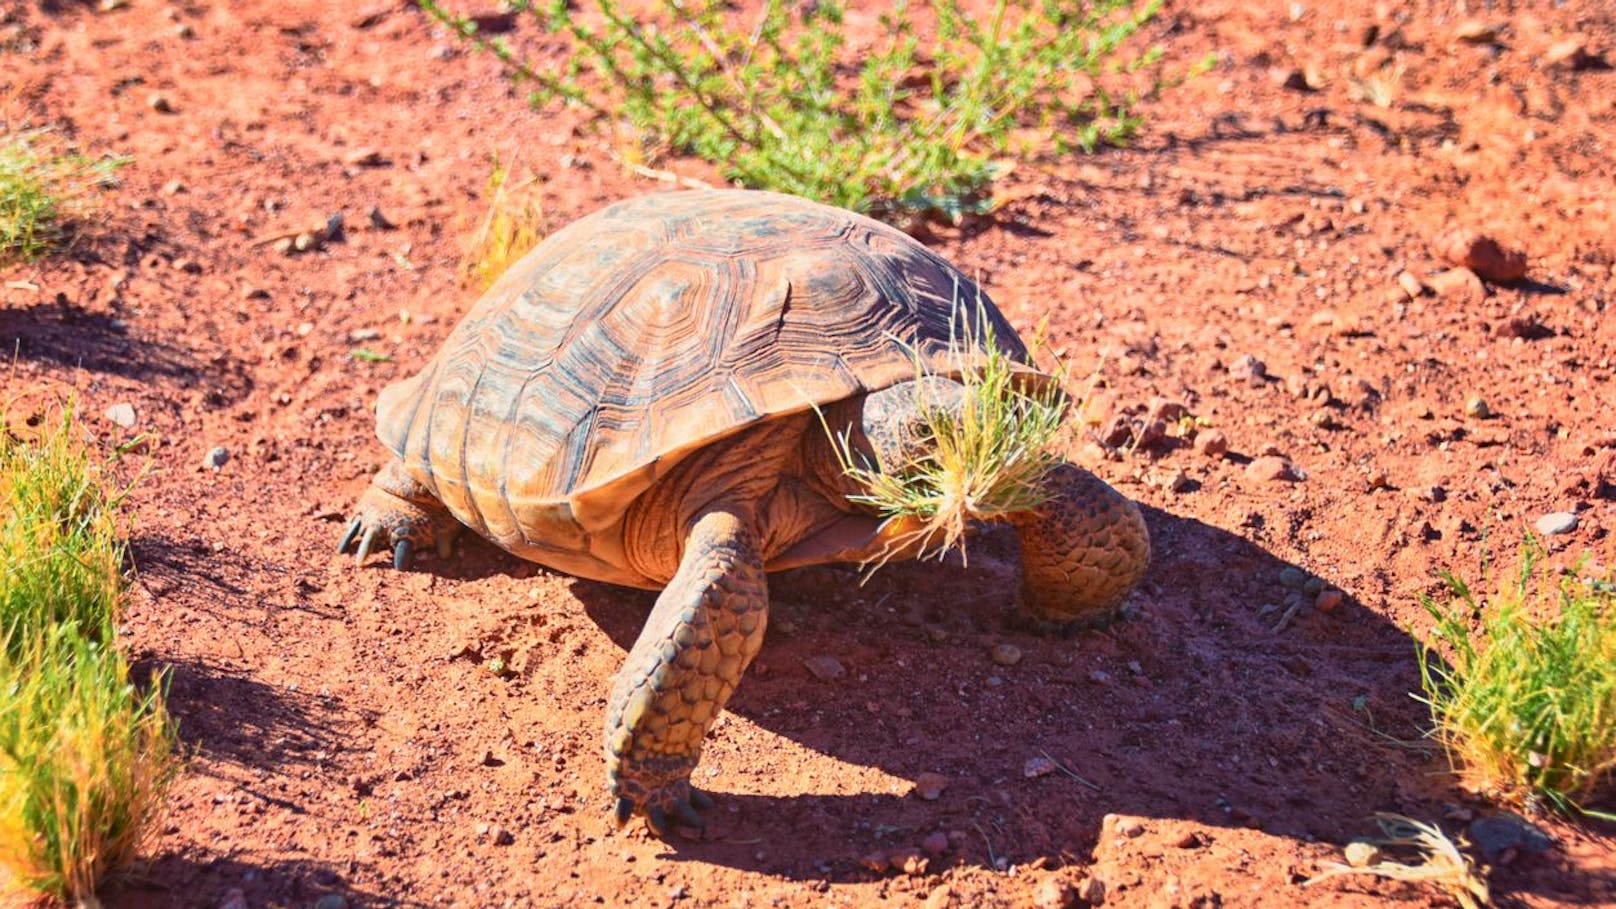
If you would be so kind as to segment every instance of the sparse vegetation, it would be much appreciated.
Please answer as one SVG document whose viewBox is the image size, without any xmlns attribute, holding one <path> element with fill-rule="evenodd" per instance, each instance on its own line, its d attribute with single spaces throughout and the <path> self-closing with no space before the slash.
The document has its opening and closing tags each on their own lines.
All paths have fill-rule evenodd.
<svg viewBox="0 0 1616 909">
<path fill-rule="evenodd" d="M 1456 769 L 1475 789 L 1527 802 L 1542 800 L 1563 811 L 1579 811 L 1612 820 L 1611 814 L 1585 810 L 1580 803 L 1608 785 L 1616 771 L 1616 575 L 1584 578 L 1575 572 L 1559 574 L 1545 567 L 1542 547 L 1530 537 L 1523 548 L 1518 572 L 1487 600 L 1479 600 L 1466 582 L 1452 574 L 1444 575 L 1450 593 L 1445 601 L 1424 600 L 1435 622 L 1434 642 L 1422 648 L 1422 683 L 1438 736 Z"/>
<path fill-rule="evenodd" d="M 68 238 L 73 220 L 86 217 L 93 211 L 96 191 L 112 184 L 116 170 L 129 162 L 123 157 L 90 158 L 55 148 L 46 131 L 7 132 L 0 128 L 0 267 L 36 258 Z"/>
<path fill-rule="evenodd" d="M 1434 824 L 1428 824 L 1399 814 L 1377 813 L 1375 818 L 1382 835 L 1362 841 L 1374 847 L 1370 860 L 1361 865 L 1325 863 L 1320 873 L 1304 882 L 1304 886 L 1311 886 L 1328 879 L 1348 875 L 1367 875 L 1401 881 L 1430 884 L 1443 890 L 1464 909 L 1481 909 L 1490 903 L 1489 887 L 1468 856 Z M 1381 848 L 1412 852 L 1417 859 L 1411 864 L 1378 856 Z"/>
<path fill-rule="evenodd" d="M 474 22 L 431 0 L 419 0 L 423 8 L 502 60 L 518 78 L 532 86 L 535 104 L 558 100 L 587 108 L 614 125 L 619 114 L 650 150 L 694 155 L 720 166 L 725 177 L 750 187 L 787 192 L 902 222 L 932 211 L 954 218 L 992 208 L 989 186 L 1016 158 L 1128 142 L 1142 125 L 1137 104 L 1189 74 L 1170 75 L 1158 48 L 1133 50 L 1130 43 L 1159 12 L 1161 0 L 1035 0 L 999 0 L 981 17 L 952 0 L 912 8 L 901 2 L 879 16 L 876 41 L 852 45 L 840 3 L 791 4 L 770 0 L 748 21 L 721 0 L 661 0 L 632 13 L 613 0 L 581 5 L 517 0 L 510 7 L 571 44 L 566 69 L 548 69 L 527 59 L 500 38 L 481 38 Z"/>
<path fill-rule="evenodd" d="M 925 435 L 934 443 L 928 454 L 905 464 L 871 464 L 855 450 L 848 435 L 837 436 L 835 448 L 844 471 L 867 491 L 849 498 L 903 524 L 903 542 L 912 540 L 938 553 L 962 542 L 972 521 L 992 520 L 1037 507 L 1044 499 L 1042 477 L 1059 458 L 1053 444 L 1062 427 L 1068 401 L 1059 379 L 1033 389 L 1019 381 L 1013 360 L 997 347 L 986 321 L 978 320 L 978 328 L 963 331 L 955 346 L 958 373 L 965 392 L 955 408 L 944 401 L 926 411 Z M 917 379 L 927 374 L 916 357 Z"/>
<path fill-rule="evenodd" d="M 545 234 L 543 212 L 532 178 L 512 185 L 508 168 L 496 156 L 487 183 L 488 207 L 469 244 L 463 267 L 468 282 L 481 289 L 489 288 L 509 266 L 538 244 Z"/>
<path fill-rule="evenodd" d="M 143 688 L 132 683 L 127 659 L 116 647 L 123 553 L 116 528 L 116 498 L 107 494 L 76 438 L 71 418 L 67 416 L 26 442 L 0 422 L 0 692 L 0 850 L 0 868 L 13 886 L 82 905 L 92 905 L 99 881 L 133 860 L 159 809 L 176 768 L 175 742 L 158 683 Z"/>
</svg>

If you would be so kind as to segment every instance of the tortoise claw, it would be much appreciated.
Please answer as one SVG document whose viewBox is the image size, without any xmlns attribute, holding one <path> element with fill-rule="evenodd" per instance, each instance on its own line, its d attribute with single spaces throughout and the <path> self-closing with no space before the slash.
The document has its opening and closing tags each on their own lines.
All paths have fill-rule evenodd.
<svg viewBox="0 0 1616 909">
<path fill-rule="evenodd" d="M 356 556 L 356 563 L 362 564 L 368 556 L 382 533 L 382 528 L 374 525 L 367 529 L 360 541 Z"/>
<path fill-rule="evenodd" d="M 413 547 L 410 539 L 406 538 L 398 541 L 395 546 L 393 558 L 393 565 L 396 570 L 405 570 L 408 566 Z"/>
<path fill-rule="evenodd" d="M 690 802 L 698 811 L 710 811 L 715 805 L 714 800 L 704 792 L 691 785 L 689 790 L 690 796 Z"/>
<path fill-rule="evenodd" d="M 705 828 L 705 820 L 691 803 L 680 799 L 674 799 L 671 804 L 680 821 L 685 825 L 697 829 Z"/>
<path fill-rule="evenodd" d="M 659 806 L 650 806 L 646 812 L 647 823 L 652 832 L 658 836 L 665 836 L 671 829 L 664 811 Z"/>
<path fill-rule="evenodd" d="M 619 827 L 625 826 L 633 816 L 634 812 L 634 804 L 631 799 L 624 797 L 619 797 L 616 803 L 614 813 L 616 822 Z"/>
<path fill-rule="evenodd" d="M 340 553 L 346 552 L 363 529 L 363 519 L 356 517 L 349 524 L 339 541 L 337 552 Z"/>
</svg>

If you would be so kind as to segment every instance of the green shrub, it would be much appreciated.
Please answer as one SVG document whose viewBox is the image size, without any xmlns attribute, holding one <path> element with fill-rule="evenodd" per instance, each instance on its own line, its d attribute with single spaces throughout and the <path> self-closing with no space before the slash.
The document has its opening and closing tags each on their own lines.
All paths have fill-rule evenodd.
<svg viewBox="0 0 1616 909">
<path fill-rule="evenodd" d="M 532 84 L 535 104 L 561 98 L 614 120 L 620 115 L 641 135 L 677 154 L 692 154 L 719 166 L 726 177 L 749 187 L 787 192 L 901 222 L 933 210 L 951 217 L 990 209 L 989 185 L 1016 157 L 1127 142 L 1141 125 L 1136 103 L 1183 78 L 1166 75 L 1158 48 L 1132 51 L 1126 46 L 1159 12 L 1160 0 L 999 0 L 984 17 L 968 13 L 954 0 L 940 0 L 917 15 L 901 1 L 881 17 L 873 45 L 851 46 L 841 4 L 827 0 L 806 5 L 766 0 L 760 13 L 744 21 L 725 0 L 659 0 L 643 13 L 630 12 L 613 0 L 587 4 L 519 0 L 509 5 L 569 44 L 564 68 L 546 68 L 518 54 L 502 39 L 481 39 L 474 23 L 431 0 L 420 0 L 422 7 L 504 61 L 517 77 Z"/>
<path fill-rule="evenodd" d="M 1486 602 L 1479 601 L 1465 581 L 1449 573 L 1444 576 L 1450 595 L 1441 603 L 1426 597 L 1423 604 L 1436 621 L 1433 638 L 1449 656 L 1445 662 L 1431 643 L 1422 647 L 1422 683 L 1438 736 L 1459 773 L 1475 788 L 1526 801 L 1545 800 L 1558 809 L 1610 816 L 1580 808 L 1579 802 L 1597 794 L 1616 771 L 1616 574 L 1601 578 L 1578 578 L 1574 573 L 1558 576 L 1544 567 L 1542 546 L 1528 537 L 1518 573 Z M 1532 612 L 1548 613 L 1541 621 L 1533 621 Z"/>
<path fill-rule="evenodd" d="M 67 238 L 71 220 L 86 217 L 93 209 L 94 191 L 111 184 L 116 170 L 128 162 L 127 158 L 116 157 L 88 158 L 78 154 L 51 151 L 44 131 L 11 133 L 0 132 L 0 267 L 33 259 Z"/>
<path fill-rule="evenodd" d="M 116 647 L 123 553 L 116 531 L 116 499 L 106 494 L 74 434 L 71 418 L 67 417 L 32 441 L 24 443 L 0 422 L 0 866 L 13 886 L 82 904 L 94 904 L 94 888 L 105 876 L 133 860 L 159 809 L 175 768 L 175 738 L 156 683 L 143 690 L 131 683 L 127 659 Z"/>
</svg>

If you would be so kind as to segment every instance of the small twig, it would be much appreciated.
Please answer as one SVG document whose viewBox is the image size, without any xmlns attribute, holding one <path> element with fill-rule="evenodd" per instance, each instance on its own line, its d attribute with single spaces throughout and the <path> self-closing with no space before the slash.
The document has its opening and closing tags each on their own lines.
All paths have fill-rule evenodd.
<svg viewBox="0 0 1616 909">
<path fill-rule="evenodd" d="M 681 186 L 687 189 L 713 189 L 712 185 L 704 181 L 672 172 L 667 170 L 652 168 L 640 163 L 628 161 L 615 150 L 608 148 L 605 151 L 608 156 L 622 167 L 639 176 Z"/>
<path fill-rule="evenodd" d="M 1055 768 L 1068 777 L 1097 793 L 1102 791 L 1100 786 L 1076 773 L 1050 755 L 1046 750 L 1040 749 L 1040 753 L 1053 764 Z"/>
</svg>

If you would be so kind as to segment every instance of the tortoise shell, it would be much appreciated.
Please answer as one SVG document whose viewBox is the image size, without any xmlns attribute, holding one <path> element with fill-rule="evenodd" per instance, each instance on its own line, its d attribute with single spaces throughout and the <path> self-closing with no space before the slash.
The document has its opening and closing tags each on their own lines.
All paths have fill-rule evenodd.
<svg viewBox="0 0 1616 909">
<path fill-rule="evenodd" d="M 688 453 L 772 417 L 805 411 L 915 378 L 918 366 L 939 374 L 958 374 L 963 330 L 985 321 L 995 345 L 1019 363 L 1028 363 L 1026 349 L 997 309 L 964 275 L 905 233 L 857 214 L 781 194 L 738 189 L 657 193 L 613 204 L 554 233 L 509 269 L 475 305 L 420 374 L 385 388 L 378 403 L 378 436 L 412 474 L 466 524 L 519 556 L 584 576 L 623 583 L 611 546 L 599 541 L 618 532 L 627 506 Z"/>
</svg>

